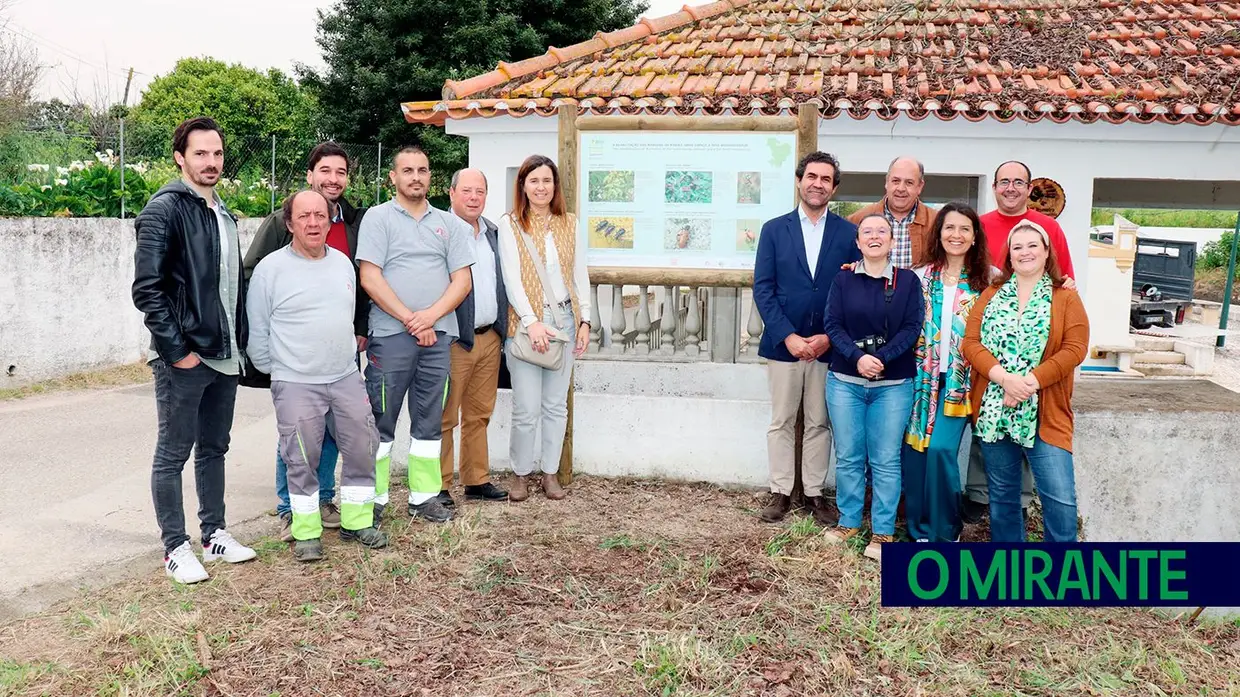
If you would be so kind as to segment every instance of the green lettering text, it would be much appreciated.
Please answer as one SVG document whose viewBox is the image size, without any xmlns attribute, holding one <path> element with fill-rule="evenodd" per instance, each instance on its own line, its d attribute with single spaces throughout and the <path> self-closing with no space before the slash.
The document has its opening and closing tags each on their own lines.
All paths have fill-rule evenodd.
<svg viewBox="0 0 1240 697">
<path fill-rule="evenodd" d="M 949 585 L 949 572 L 946 560 L 940 553 L 929 550 L 917 552 L 910 562 L 908 572 L 908 580 L 909 586 L 915 596 L 922 600 L 931 600 L 939 598 Z M 925 560 L 931 560 L 938 565 L 939 576 L 937 585 L 930 591 L 926 591 L 920 584 L 918 580 L 918 570 L 920 563 Z"/>
<path fill-rule="evenodd" d="M 1054 597 L 1044 579 L 1051 574 L 1051 558 L 1049 554 L 1039 549 L 1026 549 L 1023 554 L 1024 560 L 1024 599 L 1030 600 L 1034 599 L 1033 587 L 1036 583 L 1041 589 L 1041 599 L 1048 600 Z M 1040 562 L 1041 569 L 1034 569 L 1035 561 Z"/>
<path fill-rule="evenodd" d="M 1001 600 L 1004 593 L 1004 589 L 1006 581 L 1006 551 L 1002 550 L 997 551 L 992 558 L 984 580 L 981 579 L 978 568 L 971 552 L 966 550 L 961 554 L 960 597 L 962 601 L 969 599 L 971 589 L 978 600 L 988 600 L 992 587 L 997 582 L 998 590 Z"/>
<path fill-rule="evenodd" d="M 1081 601 L 1090 601 L 1090 591 L 1082 557 L 1079 550 L 1068 550 L 1065 554 L 1064 563 L 1061 572 L 1055 600 L 1064 600 L 1066 594 L 1069 589 L 1079 592 Z"/>
<path fill-rule="evenodd" d="M 1185 550 L 1164 550 L 1159 553 L 1160 569 L 1160 600 L 1187 600 L 1189 594 L 1185 591 L 1174 591 L 1169 588 L 1169 582 L 1173 580 L 1178 581 L 1186 580 L 1186 571 L 1182 570 L 1171 571 L 1170 566 L 1170 560 L 1183 560 L 1187 557 Z"/>
</svg>

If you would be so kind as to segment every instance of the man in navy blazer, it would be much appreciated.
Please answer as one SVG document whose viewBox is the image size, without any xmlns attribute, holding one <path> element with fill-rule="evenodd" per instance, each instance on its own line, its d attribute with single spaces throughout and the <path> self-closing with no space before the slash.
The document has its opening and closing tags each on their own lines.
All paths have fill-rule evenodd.
<svg viewBox="0 0 1240 697">
<path fill-rule="evenodd" d="M 823 326 L 827 298 L 833 279 L 843 264 L 860 260 L 855 225 L 826 209 L 840 181 L 839 162 L 830 154 L 816 151 L 804 157 L 797 165 L 796 178 L 800 204 L 796 210 L 765 223 L 760 234 L 755 262 L 753 296 L 765 326 L 758 352 L 767 361 L 773 417 L 768 432 L 768 448 L 771 500 L 760 516 L 766 522 L 778 522 L 789 512 L 795 475 L 795 424 L 799 406 L 804 408 L 804 433 L 802 447 L 802 485 L 815 520 L 821 526 L 835 525 L 837 515 L 823 497 L 830 445 L 829 420 L 824 392 L 830 343 Z"/>
</svg>

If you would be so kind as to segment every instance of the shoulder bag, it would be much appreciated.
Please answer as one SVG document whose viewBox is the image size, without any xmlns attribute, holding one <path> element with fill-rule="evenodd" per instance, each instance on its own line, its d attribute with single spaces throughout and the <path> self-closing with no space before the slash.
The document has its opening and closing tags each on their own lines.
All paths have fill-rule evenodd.
<svg viewBox="0 0 1240 697">
<path fill-rule="evenodd" d="M 555 331 L 549 339 L 547 351 L 539 353 L 533 346 L 526 326 L 519 326 L 513 339 L 511 351 L 513 357 L 547 370 L 560 370 L 563 364 L 563 358 L 568 339 L 564 338 L 563 330 L 555 313 L 551 312 L 551 316 Z M 531 236 L 519 227 L 516 220 L 509 218 L 515 233 L 520 235 L 531 257 L 543 289 L 544 299 L 551 288 L 546 269 Z M 535 307 L 536 311 L 543 309 Z"/>
</svg>

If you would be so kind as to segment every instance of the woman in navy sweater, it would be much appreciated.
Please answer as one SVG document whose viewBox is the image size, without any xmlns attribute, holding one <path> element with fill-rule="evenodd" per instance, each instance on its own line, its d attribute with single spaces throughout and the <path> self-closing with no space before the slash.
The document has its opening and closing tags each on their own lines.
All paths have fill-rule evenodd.
<svg viewBox="0 0 1240 697">
<path fill-rule="evenodd" d="M 825 314 L 825 330 L 831 342 L 826 398 L 835 439 L 837 502 L 840 514 L 839 525 L 826 533 L 830 541 L 845 542 L 860 533 L 864 505 L 867 461 L 872 471 L 873 500 L 871 514 L 872 538 L 864 553 L 868 557 L 881 560 L 881 544 L 893 541 L 897 507 L 901 492 L 901 445 L 913 402 L 913 379 L 916 374 L 914 349 L 922 328 L 924 307 L 919 277 L 911 270 L 895 268 L 888 259 L 893 243 L 892 227 L 883 215 L 870 215 L 858 223 L 857 244 L 864 259 L 852 270 L 835 275 Z"/>
</svg>

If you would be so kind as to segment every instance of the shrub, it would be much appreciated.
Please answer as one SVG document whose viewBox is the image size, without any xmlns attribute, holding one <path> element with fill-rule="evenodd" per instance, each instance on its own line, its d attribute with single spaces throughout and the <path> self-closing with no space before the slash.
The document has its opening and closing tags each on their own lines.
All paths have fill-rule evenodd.
<svg viewBox="0 0 1240 697">
<path fill-rule="evenodd" d="M 1229 262 L 1233 240 L 1234 232 L 1228 231 L 1222 234 L 1220 240 L 1206 243 L 1197 262 L 1197 268 L 1204 269 L 1226 268 Z"/>
</svg>

